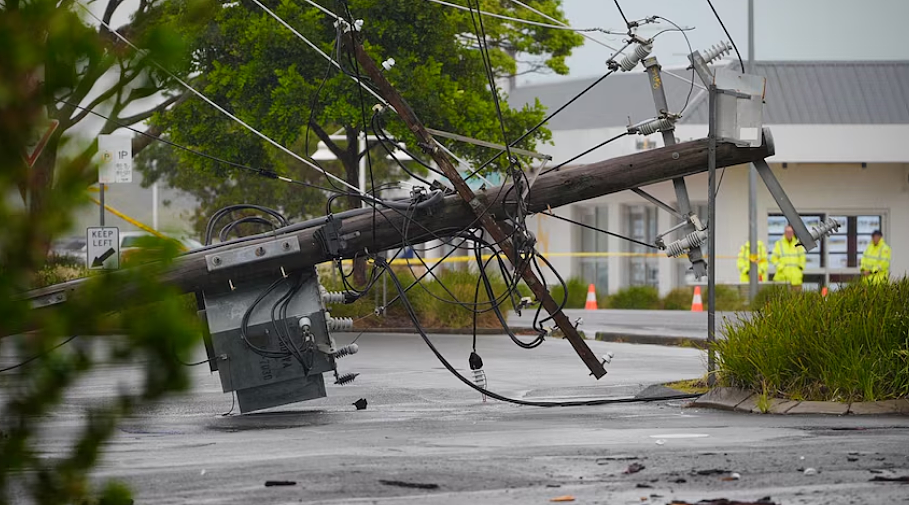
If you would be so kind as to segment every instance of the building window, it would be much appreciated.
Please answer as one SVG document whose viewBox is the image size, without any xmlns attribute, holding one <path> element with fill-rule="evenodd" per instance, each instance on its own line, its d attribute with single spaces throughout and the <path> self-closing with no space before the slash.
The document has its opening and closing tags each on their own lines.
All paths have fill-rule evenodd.
<svg viewBox="0 0 909 505">
<path fill-rule="evenodd" d="M 607 235 L 590 229 L 579 227 L 580 233 L 580 252 L 588 255 L 581 255 L 578 259 L 581 278 L 588 284 L 594 284 L 597 290 L 604 293 L 608 291 L 608 259 L 605 254 L 598 256 L 599 253 L 604 253 L 608 251 Z M 606 206 L 577 206 L 575 219 L 587 225 L 602 229 L 608 229 L 608 215 Z"/>
<path fill-rule="evenodd" d="M 837 270 L 839 269 L 856 268 L 860 266 L 862 254 L 871 241 L 871 233 L 882 228 L 882 215 L 839 215 L 831 217 L 841 225 L 837 232 L 826 239 L 827 247 L 827 256 L 829 268 Z"/>
<path fill-rule="evenodd" d="M 658 260 L 653 250 L 644 246 L 625 241 L 626 252 L 636 254 L 625 258 L 626 285 L 635 286 L 643 285 L 658 286 Z M 632 238 L 647 243 L 654 243 L 657 233 L 657 208 L 652 205 L 624 205 L 623 210 L 625 230 L 625 234 Z"/>
<path fill-rule="evenodd" d="M 772 255 L 776 242 L 784 237 L 785 228 L 788 224 L 787 218 L 781 214 L 770 214 L 768 217 L 768 240 L 766 244 L 767 248 L 768 256 Z M 826 264 L 826 259 L 824 253 L 825 247 L 823 240 L 816 249 L 807 252 L 806 257 L 806 270 L 817 269 L 823 268 Z M 820 223 L 824 221 L 826 217 L 824 214 L 799 214 L 802 220 L 809 230 L 820 226 Z"/>
</svg>

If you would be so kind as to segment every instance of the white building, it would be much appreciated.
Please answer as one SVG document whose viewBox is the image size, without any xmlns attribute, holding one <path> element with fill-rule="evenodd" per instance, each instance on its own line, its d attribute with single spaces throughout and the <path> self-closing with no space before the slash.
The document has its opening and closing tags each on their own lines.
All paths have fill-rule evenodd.
<svg viewBox="0 0 909 505">
<path fill-rule="evenodd" d="M 873 230 L 880 227 L 893 249 L 892 276 L 904 276 L 909 270 L 909 146 L 909 61 L 879 62 L 756 62 L 753 73 L 768 77 L 763 121 L 772 131 L 777 154 L 768 161 L 804 220 L 842 216 L 846 228 L 809 253 L 806 286 L 845 281 L 857 274 L 861 253 Z M 547 254 L 564 277 L 576 276 L 596 284 L 598 289 L 611 294 L 628 285 L 656 285 L 662 294 L 691 280 L 688 260 L 630 254 L 651 252 L 645 248 L 540 215 L 528 227 L 537 234 L 540 252 Z M 538 146 L 538 150 L 553 156 L 553 163 L 560 163 L 624 131 L 627 124 L 656 116 L 647 75 L 640 71 L 608 77 L 548 123 L 553 133 L 553 145 Z M 673 226 L 674 218 L 629 191 L 556 209 L 558 214 L 650 243 L 656 234 Z M 735 257 L 748 236 L 748 170 L 738 165 L 721 174 L 717 203 L 717 282 L 738 283 Z M 513 108 L 538 99 L 552 112 L 592 83 L 595 78 L 515 88 L 508 99 Z M 707 137 L 707 92 L 695 87 L 676 132 L 679 141 Z M 771 250 L 785 223 L 772 197 L 759 181 L 758 200 L 758 235 Z M 663 145 L 659 136 L 627 136 L 575 161 L 583 164 Z M 683 110 L 690 84 L 664 73 L 663 80 L 671 112 Z M 686 178 L 693 209 L 706 219 L 707 173 Z M 675 195 L 670 181 L 645 188 L 661 200 L 675 206 Z M 691 75 L 683 70 L 672 70 L 676 74 Z M 575 253 L 596 253 L 585 257 Z"/>
</svg>

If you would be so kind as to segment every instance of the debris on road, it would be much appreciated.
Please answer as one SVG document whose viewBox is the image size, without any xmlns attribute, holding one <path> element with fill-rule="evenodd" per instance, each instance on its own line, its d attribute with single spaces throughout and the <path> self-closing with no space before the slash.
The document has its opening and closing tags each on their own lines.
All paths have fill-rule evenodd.
<svg viewBox="0 0 909 505">
<path fill-rule="evenodd" d="M 730 473 L 728 470 L 718 469 L 709 469 L 705 470 L 700 470 L 694 473 L 701 476 L 720 475 Z"/>
<path fill-rule="evenodd" d="M 683 478 L 679 478 L 672 481 L 672 482 L 676 484 L 682 484 L 687 483 L 687 480 Z"/>
<path fill-rule="evenodd" d="M 665 445 L 666 441 L 662 439 L 659 439 L 655 441 L 656 445 Z"/>
<path fill-rule="evenodd" d="M 367 408 L 368 402 L 366 399 L 362 398 L 351 404 L 355 406 L 357 410 L 364 410 Z"/>
<path fill-rule="evenodd" d="M 629 465 L 623 473 L 626 474 L 634 474 L 639 472 L 647 468 L 643 465 L 639 463 L 631 463 L 633 464 Z"/>
<path fill-rule="evenodd" d="M 550 498 L 550 502 L 574 502 L 576 498 L 572 495 L 565 495 L 563 496 L 555 497 L 551 499 Z"/>
<path fill-rule="evenodd" d="M 896 477 L 877 476 L 873 477 L 869 482 L 892 482 L 896 483 L 909 484 L 909 475 L 904 476 Z"/>
<path fill-rule="evenodd" d="M 691 503 L 683 501 L 675 501 L 670 502 L 670 505 L 778 505 L 770 500 L 770 497 L 765 497 L 753 502 L 745 502 L 727 499 L 723 498 L 717 499 L 702 500 L 695 503 Z"/>
<path fill-rule="evenodd" d="M 378 480 L 382 484 L 388 486 L 416 489 L 424 489 L 428 490 L 433 489 L 439 489 L 439 485 L 432 483 L 415 483 L 402 481 L 390 480 Z"/>
<path fill-rule="evenodd" d="M 736 481 L 741 479 L 741 474 L 737 473 L 738 472 L 734 472 L 729 475 L 722 478 L 723 481 Z"/>
<path fill-rule="evenodd" d="M 608 456 L 600 457 L 595 460 L 598 465 L 604 465 L 610 462 L 615 461 L 632 461 L 642 459 L 637 456 L 627 455 L 616 455 L 612 456 Z"/>
<path fill-rule="evenodd" d="M 814 468 L 808 467 L 810 468 L 806 468 L 803 473 L 806 475 L 815 475 L 819 472 Z"/>
<path fill-rule="evenodd" d="M 856 462 L 860 459 L 857 457 L 847 457 L 847 461 L 850 462 Z"/>
<path fill-rule="evenodd" d="M 295 486 L 298 482 L 294 481 L 270 480 L 265 482 L 265 487 L 288 486 Z"/>
<path fill-rule="evenodd" d="M 653 487 L 649 484 L 643 483 L 638 483 L 637 485 L 636 483 L 636 488 L 638 488 L 649 489 Z"/>
</svg>

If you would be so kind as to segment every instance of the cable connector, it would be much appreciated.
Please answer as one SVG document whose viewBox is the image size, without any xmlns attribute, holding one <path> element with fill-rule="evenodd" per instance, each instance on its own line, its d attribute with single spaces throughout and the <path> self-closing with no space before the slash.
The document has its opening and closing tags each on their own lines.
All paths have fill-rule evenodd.
<svg viewBox="0 0 909 505">
<path fill-rule="evenodd" d="M 650 119 L 628 126 L 627 129 L 628 133 L 633 134 L 650 135 L 654 133 L 674 130 L 674 126 L 679 117 L 676 115 L 667 115 L 669 116 Z"/>
<path fill-rule="evenodd" d="M 712 46 L 704 52 L 702 56 L 705 64 L 709 64 L 729 53 L 733 49 L 732 45 L 725 41 L 721 41 L 719 44 Z"/>
<path fill-rule="evenodd" d="M 611 60 L 607 61 L 607 67 L 614 71 L 620 69 L 625 72 L 633 70 L 640 62 L 650 54 L 653 48 L 651 41 L 644 41 L 637 44 L 631 54 L 629 54 L 624 57 L 618 62 Z"/>
<path fill-rule="evenodd" d="M 355 342 L 346 346 L 340 348 L 335 351 L 332 356 L 335 358 L 339 358 L 355 354 L 358 352 L 358 346 Z"/>
<path fill-rule="evenodd" d="M 690 233 L 681 239 L 671 243 L 666 246 L 666 253 L 668 257 L 679 257 L 685 254 L 689 251 L 702 245 L 708 238 L 708 230 L 701 230 Z"/>
<path fill-rule="evenodd" d="M 840 224 L 834 218 L 829 218 L 818 227 L 813 227 L 810 233 L 815 240 L 819 240 L 823 237 L 828 236 L 836 232 L 840 228 Z"/>
<path fill-rule="evenodd" d="M 353 31 L 360 32 L 365 22 L 361 19 L 354 20 L 353 26 L 345 20 L 338 18 L 334 24 L 335 28 L 339 29 L 346 33 L 347 32 Z"/>
</svg>

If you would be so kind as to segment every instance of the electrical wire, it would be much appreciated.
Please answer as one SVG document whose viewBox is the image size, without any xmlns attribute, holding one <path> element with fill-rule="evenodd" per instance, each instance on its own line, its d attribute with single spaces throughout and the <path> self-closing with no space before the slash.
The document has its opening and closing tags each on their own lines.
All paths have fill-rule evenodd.
<svg viewBox="0 0 909 505">
<path fill-rule="evenodd" d="M 583 90 L 570 99 L 564 104 L 543 119 L 511 143 L 510 145 L 514 146 L 541 127 L 572 104 L 615 72 L 615 70 L 611 70 L 597 79 Z M 484 169 L 506 152 L 504 149 L 482 164 L 476 169 L 464 178 L 467 180 Z M 628 48 L 628 43 L 621 49 Z"/>
<path fill-rule="evenodd" d="M 615 5 L 629 30 L 633 27 L 624 13 L 622 8 L 620 5 L 618 0 L 614 0 Z"/>
<path fill-rule="evenodd" d="M 532 21 L 520 18 L 513 17 L 492 13 L 485 11 L 479 11 L 480 14 L 486 16 L 540 27 L 578 32 L 599 32 L 611 35 L 625 35 L 624 33 L 611 31 L 601 28 L 576 28 L 568 26 L 563 26 Z M 440 0 L 427 0 L 427 1 L 441 5 L 465 11 L 469 10 L 472 8 Z"/>
<path fill-rule="evenodd" d="M 145 131 L 138 129 L 95 111 L 67 101 L 62 99 L 58 99 L 55 101 L 89 112 L 89 113 L 113 123 L 119 127 L 124 128 L 164 144 L 190 153 L 231 167 L 249 171 L 257 175 L 287 183 L 313 188 L 328 192 L 337 192 L 340 190 L 328 188 L 305 182 L 295 180 L 272 171 L 252 167 L 220 158 L 185 146 L 155 135 L 150 134 Z"/>
<path fill-rule="evenodd" d="M 555 218 L 572 224 L 617 238 L 646 247 L 654 249 L 659 249 L 656 245 L 647 243 L 639 240 L 595 227 L 590 225 L 548 212 L 541 212 L 540 214 Z"/>
<path fill-rule="evenodd" d="M 655 16 L 655 18 L 664 20 L 673 25 L 678 32 L 682 34 L 688 47 L 689 53 L 691 55 L 694 51 L 687 34 L 685 29 L 681 28 L 678 24 L 664 17 L 659 16 Z M 693 93 L 694 87 L 695 70 L 693 64 L 691 68 L 690 87 L 685 102 L 679 113 L 679 115 L 683 114 L 685 110 L 687 110 L 689 104 Z M 654 35 L 654 39 L 655 37 L 668 30 L 665 30 Z"/>
<path fill-rule="evenodd" d="M 213 101 L 157 62 L 150 60 L 156 66 L 186 89 L 233 121 L 239 124 L 252 133 L 281 151 L 308 166 L 327 176 L 332 178 L 356 192 L 362 191 L 340 178 L 324 170 L 316 164 L 298 155 L 292 151 L 248 124 Z M 78 5 L 116 37 L 136 51 L 141 53 L 145 52 L 134 44 L 78 1 L 74 2 Z M 257 0 L 252 0 L 257 3 Z"/>
<path fill-rule="evenodd" d="M 460 381 L 469 387 L 491 398 L 504 402 L 527 406 L 550 407 L 591 406 L 625 403 L 636 403 L 669 400 L 677 400 L 698 398 L 700 394 L 683 394 L 664 397 L 645 397 L 563 401 L 557 402 L 524 400 L 507 397 L 491 391 L 477 385 L 457 371 L 440 352 L 435 346 L 424 330 L 409 299 L 402 292 L 403 287 L 394 271 L 388 267 L 386 262 L 384 266 L 395 287 L 402 295 L 401 299 L 407 313 L 421 337 L 443 366 Z"/>
<path fill-rule="evenodd" d="M 615 51 L 615 48 L 589 35 L 583 30 L 576 30 L 566 23 L 555 18 L 518 0 L 510 0 L 512 4 L 516 4 L 546 19 L 555 23 L 564 28 L 576 31 L 583 37 L 591 41 L 608 49 Z"/>
<path fill-rule="evenodd" d="M 707 2 L 720 25 L 729 39 L 735 51 L 741 67 L 741 71 L 744 75 L 745 71 L 745 68 L 743 60 L 735 42 L 731 35 L 714 6 L 711 0 L 707 0 Z"/>
<path fill-rule="evenodd" d="M 541 176 L 554 171 L 557 171 L 564 166 L 608 144 L 630 134 L 627 132 L 623 132 L 595 146 L 590 148 L 583 152 L 573 157 L 568 160 L 546 170 L 537 175 Z"/>
<path fill-rule="evenodd" d="M 38 354 L 28 358 L 21 362 L 17 364 L 7 367 L 0 369 L 0 373 L 7 372 L 24 366 L 32 362 L 49 354 L 53 351 L 61 347 L 75 339 L 79 335 L 73 335 L 62 342 Z"/>
</svg>

